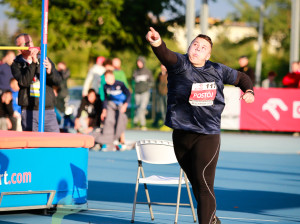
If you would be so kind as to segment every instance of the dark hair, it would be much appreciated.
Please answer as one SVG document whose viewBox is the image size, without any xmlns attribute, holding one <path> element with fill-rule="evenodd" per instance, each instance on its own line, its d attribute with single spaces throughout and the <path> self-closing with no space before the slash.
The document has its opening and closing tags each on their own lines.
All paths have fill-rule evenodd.
<svg viewBox="0 0 300 224">
<path fill-rule="evenodd" d="M 10 84 L 11 83 L 16 80 L 17 81 L 15 78 L 11 78 L 10 80 Z"/>
<path fill-rule="evenodd" d="M 56 64 L 59 64 L 60 63 L 66 66 L 66 63 L 63 61 L 61 61 Z"/>
<path fill-rule="evenodd" d="M 0 53 L 0 58 L 2 58 L 2 59 L 8 55 L 12 52 L 12 53 L 16 53 L 12 50 L 2 50 Z"/>
<path fill-rule="evenodd" d="M 15 43 L 16 45 L 16 41 L 19 37 L 24 36 L 31 36 L 29 34 L 25 33 L 20 33 L 22 34 L 18 34 L 15 39 Z"/>
<path fill-rule="evenodd" d="M 107 59 L 103 62 L 103 66 L 110 65 L 112 65 L 112 60 L 111 59 Z"/>
<path fill-rule="evenodd" d="M 12 50 L 3 50 L 3 53 L 4 57 L 10 54 L 10 53 L 14 53 L 14 54 L 16 53 Z"/>
<path fill-rule="evenodd" d="M 1 94 L 0 92 L 0 95 L 3 95 L 5 93 L 11 93 L 12 95 L 12 91 L 10 90 L 4 90 L 4 92 L 3 90 Z"/>
<path fill-rule="evenodd" d="M 96 93 L 96 91 L 92 88 L 88 90 L 88 94 L 93 93 L 97 94 Z"/>
<path fill-rule="evenodd" d="M 276 77 L 277 75 L 277 73 L 273 71 L 270 71 L 268 74 L 268 76 L 271 76 Z"/>
<path fill-rule="evenodd" d="M 249 58 L 245 55 L 243 55 L 238 58 L 240 59 L 244 58 L 248 59 Z"/>
<path fill-rule="evenodd" d="M 204 34 L 200 34 L 194 39 L 199 38 L 204 39 L 210 43 L 212 49 L 213 45 L 212 41 L 210 37 Z"/>
<path fill-rule="evenodd" d="M 107 71 L 103 74 L 105 75 L 110 74 L 114 74 L 112 70 L 105 70 Z"/>
</svg>

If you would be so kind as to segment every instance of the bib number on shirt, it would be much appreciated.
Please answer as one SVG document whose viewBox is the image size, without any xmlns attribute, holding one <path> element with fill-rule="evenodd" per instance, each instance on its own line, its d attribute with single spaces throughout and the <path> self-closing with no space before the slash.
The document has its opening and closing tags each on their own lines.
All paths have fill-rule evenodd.
<svg viewBox="0 0 300 224">
<path fill-rule="evenodd" d="M 194 83 L 192 86 L 191 94 L 189 98 L 189 103 L 193 106 L 209 106 L 213 105 L 213 102 L 216 96 L 216 90 L 217 88 L 215 82 L 209 82 L 205 83 Z"/>
</svg>

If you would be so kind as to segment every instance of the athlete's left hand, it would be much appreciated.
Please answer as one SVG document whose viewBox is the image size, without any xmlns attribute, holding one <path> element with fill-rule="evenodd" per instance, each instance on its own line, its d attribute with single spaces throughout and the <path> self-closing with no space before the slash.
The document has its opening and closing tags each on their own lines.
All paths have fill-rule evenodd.
<svg viewBox="0 0 300 224">
<path fill-rule="evenodd" d="M 247 93 L 243 94 L 241 98 L 247 103 L 253 103 L 255 100 L 255 98 L 253 94 L 249 92 L 245 92 Z"/>
</svg>

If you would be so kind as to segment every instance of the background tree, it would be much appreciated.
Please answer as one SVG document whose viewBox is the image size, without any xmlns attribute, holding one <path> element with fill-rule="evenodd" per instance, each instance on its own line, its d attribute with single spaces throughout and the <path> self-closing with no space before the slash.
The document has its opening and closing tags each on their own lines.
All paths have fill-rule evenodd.
<svg viewBox="0 0 300 224">
<path fill-rule="evenodd" d="M 153 0 L 149 1 L 137 0 L 70 0 L 66 1 L 62 0 L 49 0 L 49 7 L 48 30 L 48 55 L 57 61 L 64 60 L 70 67 L 73 77 L 85 77 L 89 63 L 94 63 L 96 57 L 102 55 L 108 57 L 116 55 L 120 52 L 127 50 L 131 55 L 131 60 L 135 60 L 138 54 L 148 55 L 150 53 L 149 46 L 146 42 L 145 35 L 150 26 L 155 26 L 163 35 L 170 35 L 165 24 L 159 19 L 164 10 L 168 10 L 177 15 L 181 13 L 179 9 L 183 4 L 184 0 Z M 36 46 L 40 41 L 41 25 L 41 8 L 42 1 L 38 0 L 24 0 L 21 5 L 19 0 L 2 0 L 0 4 L 8 4 L 12 8 L 12 12 L 8 12 L 9 17 L 17 19 L 20 23 L 20 28 L 19 32 L 27 32 L 31 34 L 36 42 Z"/>
<path fill-rule="evenodd" d="M 9 46 L 13 44 L 11 40 L 11 38 L 9 34 L 8 27 L 7 23 L 4 23 L 0 30 L 0 46 Z M 5 51 L 0 51 L 0 60 L 1 60 L 5 53 Z"/>
<path fill-rule="evenodd" d="M 175 7 L 183 4 L 183 0 L 154 0 L 150 1 L 132 0 L 72 0 L 68 1 L 58 0 L 51 0 L 49 3 L 49 14 L 48 27 L 49 31 L 48 44 L 49 48 L 53 50 L 64 49 L 68 48 L 77 49 L 96 44 L 100 41 L 104 46 L 110 50 L 134 49 L 139 53 L 149 53 L 145 45 L 146 42 L 144 37 L 148 27 L 158 25 L 162 33 L 168 33 L 167 29 L 160 20 L 159 17 L 164 10 L 170 10 L 179 14 L 179 10 Z M 21 5 L 19 0 L 2 0 L 1 4 L 8 3 L 13 10 L 7 13 L 10 18 L 16 18 L 20 23 L 21 30 L 26 30 L 39 36 L 41 28 L 41 0 L 24 0 Z"/>
<path fill-rule="evenodd" d="M 279 74 L 276 78 L 278 83 L 281 83 L 282 77 L 288 72 L 289 68 L 289 57 L 291 13 L 291 0 L 264 0 L 265 9 L 264 20 L 264 30 L 263 37 L 264 35 L 263 56 L 262 75 L 262 79 L 266 78 L 269 71 L 273 70 Z M 259 6 L 254 6 L 248 3 L 250 1 L 242 0 L 235 1 L 231 0 L 228 0 L 236 9 L 235 13 L 230 14 L 228 18 L 233 21 L 245 22 L 258 28 L 259 18 L 259 12 L 260 14 Z M 254 66 L 255 64 L 256 52 L 254 55 L 252 52 L 250 60 Z M 249 44 L 251 42 L 253 45 L 253 39 L 248 39 Z M 243 40 L 244 44 L 247 40 Z"/>
</svg>

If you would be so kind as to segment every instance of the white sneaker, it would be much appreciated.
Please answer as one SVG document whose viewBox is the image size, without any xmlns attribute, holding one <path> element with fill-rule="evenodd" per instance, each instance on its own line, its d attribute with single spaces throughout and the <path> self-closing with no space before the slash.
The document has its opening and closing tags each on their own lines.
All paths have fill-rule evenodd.
<svg viewBox="0 0 300 224">
<path fill-rule="evenodd" d="M 101 148 L 102 147 L 98 144 L 96 144 L 90 149 L 94 151 L 99 151 Z"/>
<path fill-rule="evenodd" d="M 118 144 L 118 146 L 117 146 L 119 151 L 125 151 L 126 149 L 126 145 L 124 144 Z"/>
<path fill-rule="evenodd" d="M 101 151 L 106 152 L 108 151 L 107 145 L 105 144 L 103 144 L 101 148 Z"/>
</svg>

